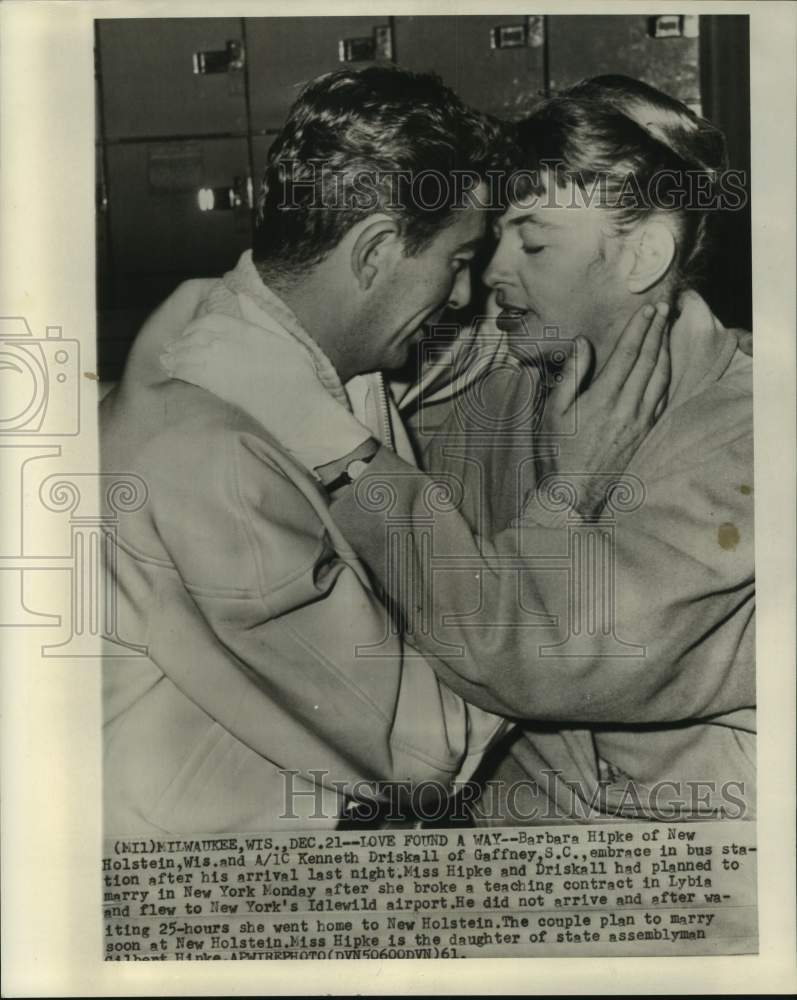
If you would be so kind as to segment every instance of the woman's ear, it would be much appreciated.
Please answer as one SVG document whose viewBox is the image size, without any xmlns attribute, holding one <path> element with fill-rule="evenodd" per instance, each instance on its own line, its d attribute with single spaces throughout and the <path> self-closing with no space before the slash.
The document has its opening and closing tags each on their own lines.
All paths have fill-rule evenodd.
<svg viewBox="0 0 797 1000">
<path fill-rule="evenodd" d="M 388 215 L 379 214 L 370 216 L 356 225 L 350 258 L 352 271 L 360 288 L 364 291 L 370 288 L 381 270 L 385 269 L 391 256 L 397 249 L 400 253 L 400 237 L 398 223 Z"/>
<path fill-rule="evenodd" d="M 671 228 L 662 221 L 651 220 L 642 224 L 627 242 L 626 249 L 628 254 L 625 277 L 626 286 L 631 293 L 637 294 L 644 293 L 660 281 L 670 270 L 675 259 L 676 251 L 675 239 Z"/>
</svg>

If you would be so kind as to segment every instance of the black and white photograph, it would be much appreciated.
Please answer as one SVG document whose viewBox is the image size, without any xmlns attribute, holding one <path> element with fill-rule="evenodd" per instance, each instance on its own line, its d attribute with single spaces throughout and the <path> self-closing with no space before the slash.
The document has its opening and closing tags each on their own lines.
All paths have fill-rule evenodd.
<svg viewBox="0 0 797 1000">
<path fill-rule="evenodd" d="M 455 969 L 435 990 L 463 992 L 483 959 L 564 959 L 561 982 L 588 992 L 605 960 L 674 962 L 702 956 L 753 972 L 770 948 L 772 844 L 793 845 L 793 649 L 793 579 L 782 579 L 794 526 L 779 540 L 770 511 L 788 511 L 794 455 L 784 435 L 780 478 L 770 405 L 788 433 L 794 303 L 757 260 L 794 260 L 794 211 L 771 214 L 794 166 L 793 119 L 756 97 L 763 19 L 743 4 L 688 3 L 677 15 L 627 3 L 527 11 L 364 5 L 314 14 L 255 5 L 76 4 L 81 10 L 83 126 L 68 142 L 94 170 L 74 184 L 81 211 L 79 308 L 39 315 L 24 279 L 25 241 L 2 308 L 4 512 L 4 642 L 35 651 L 39 696 L 53 671 L 92 692 L 90 714 L 76 728 L 93 748 L 70 796 L 56 778 L 29 793 L 97 813 L 77 888 L 103 988 L 184 992 L 198 961 L 217 960 L 206 992 L 252 970 L 327 969 L 325 992 L 345 992 L 347 963 L 392 970 L 377 992 L 421 992 L 424 968 Z M 35 218 L 66 228 L 72 175 L 64 170 Z M 63 718 L 42 743 L 52 767 L 70 715 L 49 707 Z"/>
</svg>

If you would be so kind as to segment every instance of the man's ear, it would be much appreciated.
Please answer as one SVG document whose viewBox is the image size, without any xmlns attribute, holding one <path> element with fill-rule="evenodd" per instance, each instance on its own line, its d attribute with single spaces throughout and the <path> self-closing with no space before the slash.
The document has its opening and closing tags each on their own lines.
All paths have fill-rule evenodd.
<svg viewBox="0 0 797 1000">
<path fill-rule="evenodd" d="M 351 269 L 362 291 L 369 289 L 379 273 L 380 269 L 385 267 L 391 254 L 400 251 L 400 233 L 396 220 L 387 215 L 379 214 L 370 216 L 355 226 L 354 240 L 351 250 Z"/>
<path fill-rule="evenodd" d="M 628 290 L 635 294 L 643 293 L 659 282 L 669 271 L 673 264 L 676 253 L 676 245 L 674 236 L 669 226 L 661 221 L 651 220 L 642 224 L 626 246 L 626 267 L 625 280 Z"/>
</svg>

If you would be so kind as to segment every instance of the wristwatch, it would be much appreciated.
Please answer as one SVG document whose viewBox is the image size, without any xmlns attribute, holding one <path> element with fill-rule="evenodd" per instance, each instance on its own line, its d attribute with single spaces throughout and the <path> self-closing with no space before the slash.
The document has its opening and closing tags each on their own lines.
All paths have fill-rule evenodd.
<svg viewBox="0 0 797 1000">
<path fill-rule="evenodd" d="M 348 463 L 345 469 L 331 482 L 326 485 L 327 492 L 331 494 L 344 487 L 352 484 L 366 471 L 376 452 L 364 458 L 360 458 L 354 459 Z"/>
</svg>

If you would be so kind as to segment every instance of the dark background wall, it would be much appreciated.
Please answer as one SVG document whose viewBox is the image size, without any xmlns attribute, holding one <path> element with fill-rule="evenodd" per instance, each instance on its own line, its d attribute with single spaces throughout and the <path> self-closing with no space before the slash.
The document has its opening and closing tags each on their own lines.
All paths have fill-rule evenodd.
<svg viewBox="0 0 797 1000">
<path fill-rule="evenodd" d="M 302 82 L 349 61 L 359 64 L 388 59 L 413 70 L 434 70 L 470 104 L 509 120 L 527 114 L 538 100 L 592 74 L 618 72 L 647 80 L 716 121 L 728 134 L 732 166 L 749 170 L 749 49 L 746 16 L 651 18 L 644 16 L 473 16 L 160 19 L 102 20 L 96 22 L 97 138 L 97 242 L 100 378 L 118 379 L 132 340 L 146 314 L 184 278 L 221 274 L 251 242 L 254 200 L 269 148 Z M 708 300 L 727 324 L 751 326 L 749 210 L 724 221 L 722 248 L 707 282 Z"/>
<path fill-rule="evenodd" d="M 701 17 L 700 54 L 700 81 L 704 115 L 720 127 L 725 133 L 730 167 L 745 172 L 748 179 L 747 189 L 749 193 L 751 160 L 750 117 L 749 17 L 740 15 Z M 726 324 L 752 329 L 751 205 L 748 200 L 742 211 L 722 213 L 717 220 L 711 269 L 707 276 L 706 294 L 717 312 Z"/>
</svg>

